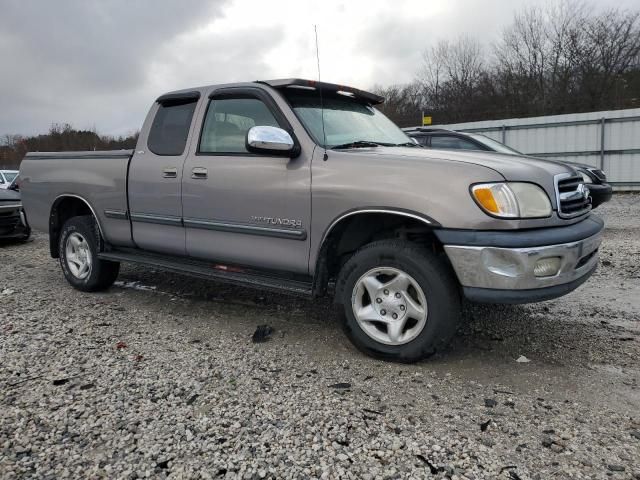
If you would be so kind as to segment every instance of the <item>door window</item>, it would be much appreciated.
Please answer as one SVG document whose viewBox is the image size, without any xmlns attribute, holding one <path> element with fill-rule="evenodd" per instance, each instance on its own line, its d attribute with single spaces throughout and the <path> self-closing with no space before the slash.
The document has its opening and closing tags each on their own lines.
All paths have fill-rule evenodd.
<svg viewBox="0 0 640 480">
<path fill-rule="evenodd" d="M 193 101 L 188 103 L 168 104 L 161 104 L 157 111 L 150 130 L 148 141 L 148 146 L 149 150 L 157 155 L 174 156 L 181 155 L 184 151 L 193 115 L 197 102 Z"/>
<path fill-rule="evenodd" d="M 482 150 L 472 142 L 466 140 L 458 137 L 452 136 L 431 136 L 431 147 L 438 149 L 451 149 L 474 150 Z"/>
<path fill-rule="evenodd" d="M 420 145 L 427 146 L 428 146 L 428 138 L 430 137 L 423 135 L 419 135 L 421 136 L 415 136 L 411 138 L 414 138 Z"/>
<path fill-rule="evenodd" d="M 211 100 L 205 119 L 199 147 L 199 153 L 249 153 L 246 148 L 246 137 L 248 130 L 254 126 L 270 126 L 279 127 L 277 120 L 264 102 L 256 98 L 224 98 Z"/>
</svg>

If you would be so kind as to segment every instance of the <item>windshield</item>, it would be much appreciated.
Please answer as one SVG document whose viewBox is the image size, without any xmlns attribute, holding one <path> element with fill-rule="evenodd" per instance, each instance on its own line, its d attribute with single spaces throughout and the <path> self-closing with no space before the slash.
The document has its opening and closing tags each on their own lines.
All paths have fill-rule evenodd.
<svg viewBox="0 0 640 480">
<path fill-rule="evenodd" d="M 480 134 L 467 134 L 472 138 L 480 142 L 492 150 L 501 153 L 513 155 L 523 155 L 522 153 L 503 144 L 487 136 Z"/>
<path fill-rule="evenodd" d="M 403 145 L 412 142 L 409 137 L 383 114 L 371 106 L 359 102 L 353 99 L 336 95 L 324 95 L 323 99 L 326 146 L 323 140 L 322 116 L 318 92 L 289 89 L 283 92 L 290 103 L 294 111 L 318 145 L 327 148 L 350 144 L 369 142 L 386 145 Z"/>
</svg>

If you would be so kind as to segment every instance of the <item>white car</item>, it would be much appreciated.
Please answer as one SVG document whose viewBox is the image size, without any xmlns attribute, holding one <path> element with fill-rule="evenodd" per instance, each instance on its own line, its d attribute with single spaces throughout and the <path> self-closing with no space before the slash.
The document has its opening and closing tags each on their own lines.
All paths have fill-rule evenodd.
<svg viewBox="0 0 640 480">
<path fill-rule="evenodd" d="M 0 188 L 5 189 L 7 189 L 19 172 L 18 170 L 0 170 Z"/>
</svg>

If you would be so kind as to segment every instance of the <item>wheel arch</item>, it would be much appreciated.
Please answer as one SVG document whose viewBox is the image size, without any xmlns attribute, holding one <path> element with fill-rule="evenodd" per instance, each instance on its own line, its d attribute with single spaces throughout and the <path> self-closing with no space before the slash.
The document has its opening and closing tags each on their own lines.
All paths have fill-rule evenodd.
<svg viewBox="0 0 640 480">
<path fill-rule="evenodd" d="M 65 222 L 70 218 L 81 215 L 92 215 L 95 220 L 102 238 L 104 238 L 102 227 L 94 209 L 88 200 L 76 194 L 61 194 L 55 198 L 50 211 L 49 220 L 49 241 L 50 253 L 53 258 L 59 258 L 58 247 L 58 241 L 60 233 Z"/>
<path fill-rule="evenodd" d="M 314 263 L 313 288 L 314 296 L 320 296 L 324 294 L 331 279 L 336 276 L 342 264 L 346 261 L 343 257 L 352 253 L 365 244 L 380 238 L 406 238 L 414 234 L 414 238 L 433 245 L 440 243 L 431 230 L 440 227 L 440 223 L 431 217 L 411 210 L 385 207 L 368 207 L 349 210 L 337 216 L 324 231 L 320 241 Z"/>
</svg>

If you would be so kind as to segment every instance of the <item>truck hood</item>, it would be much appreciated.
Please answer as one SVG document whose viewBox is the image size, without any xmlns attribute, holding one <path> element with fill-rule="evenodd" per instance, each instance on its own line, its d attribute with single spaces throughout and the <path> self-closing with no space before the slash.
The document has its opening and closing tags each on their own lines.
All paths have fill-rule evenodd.
<svg viewBox="0 0 640 480">
<path fill-rule="evenodd" d="M 530 157 L 522 157 L 494 152 L 490 152 L 455 150 L 437 150 L 424 148 L 406 147 L 377 147 L 357 150 L 361 152 L 366 149 L 370 154 L 414 158 L 418 160 L 424 159 L 450 161 L 472 164 L 487 167 L 497 172 L 509 181 L 518 181 L 522 180 L 531 181 L 538 176 L 549 177 L 562 173 L 576 173 L 573 169 L 556 161 Z"/>
<path fill-rule="evenodd" d="M 0 202 L 20 203 L 20 198 L 21 198 L 19 193 L 15 191 L 6 189 L 0 189 Z"/>
<path fill-rule="evenodd" d="M 511 181 L 523 181 L 536 183 L 546 190 L 555 208 L 555 191 L 554 176 L 563 173 L 577 174 L 570 166 L 554 161 L 531 157 L 521 157 L 493 152 L 468 151 L 456 150 L 434 150 L 425 148 L 407 147 L 371 147 L 345 150 L 345 152 L 356 152 L 373 156 L 382 156 L 389 159 L 394 157 L 398 158 L 415 160 L 417 164 L 427 163 L 431 164 L 435 161 L 464 163 L 487 168 L 496 172 L 506 180 Z M 478 182 L 483 180 L 478 178 Z"/>
</svg>

